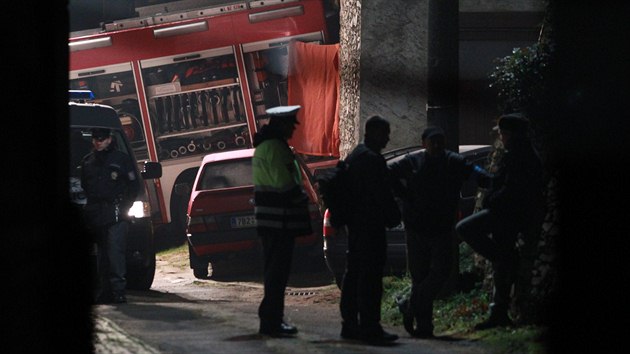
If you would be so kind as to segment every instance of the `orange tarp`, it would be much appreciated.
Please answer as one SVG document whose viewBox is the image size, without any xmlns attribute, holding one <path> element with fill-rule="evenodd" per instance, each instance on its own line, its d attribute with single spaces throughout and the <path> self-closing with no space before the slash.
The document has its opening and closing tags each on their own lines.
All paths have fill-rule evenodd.
<svg viewBox="0 0 630 354">
<path fill-rule="evenodd" d="M 326 156 L 339 156 L 339 94 L 340 78 L 338 68 L 338 58 L 339 44 L 329 45 L 321 45 L 292 41 L 289 45 L 288 84 L 288 105 L 302 105 L 297 118 L 300 123 L 289 143 L 299 152 L 313 155 Z"/>
</svg>

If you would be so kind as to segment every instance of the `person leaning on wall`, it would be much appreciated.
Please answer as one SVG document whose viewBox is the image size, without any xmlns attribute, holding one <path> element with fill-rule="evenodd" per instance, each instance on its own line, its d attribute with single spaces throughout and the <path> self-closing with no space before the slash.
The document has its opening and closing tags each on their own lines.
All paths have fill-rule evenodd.
<svg viewBox="0 0 630 354">
<path fill-rule="evenodd" d="M 500 116 L 496 129 L 505 150 L 500 160 L 491 185 L 483 200 L 483 209 L 461 220 L 456 226 L 456 230 L 463 240 L 469 244 L 473 250 L 492 263 L 494 284 L 489 318 L 474 327 L 479 330 L 502 326 L 508 326 L 512 324 L 508 314 L 511 299 L 510 292 L 518 273 L 519 255 L 516 245 L 519 233 L 535 233 L 544 215 L 544 191 L 543 171 L 541 161 L 528 136 L 529 120 L 520 113 L 511 113 Z"/>
</svg>

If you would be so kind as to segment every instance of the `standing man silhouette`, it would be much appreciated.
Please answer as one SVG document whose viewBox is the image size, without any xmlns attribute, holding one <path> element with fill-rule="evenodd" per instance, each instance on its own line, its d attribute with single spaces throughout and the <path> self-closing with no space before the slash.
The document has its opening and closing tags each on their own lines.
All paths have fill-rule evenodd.
<svg viewBox="0 0 630 354">
<path fill-rule="evenodd" d="M 366 121 L 364 140 L 347 157 L 350 201 L 350 217 L 348 221 L 348 246 L 346 268 L 342 283 L 340 305 L 342 320 L 341 337 L 347 339 L 358 339 L 368 342 L 391 342 L 397 340 L 399 336 L 385 332 L 380 323 L 380 313 L 383 288 L 382 283 L 383 272 L 386 260 L 386 227 L 394 227 L 400 223 L 400 212 L 388 182 L 388 172 L 385 160 L 381 154 L 382 149 L 386 146 L 389 140 L 390 128 L 389 122 L 380 116 L 372 116 Z"/>
</svg>

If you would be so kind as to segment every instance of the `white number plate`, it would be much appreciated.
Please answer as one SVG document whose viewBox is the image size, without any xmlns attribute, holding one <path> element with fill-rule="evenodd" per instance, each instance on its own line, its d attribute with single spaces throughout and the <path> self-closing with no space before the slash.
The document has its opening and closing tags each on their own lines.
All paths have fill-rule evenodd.
<svg viewBox="0 0 630 354">
<path fill-rule="evenodd" d="M 250 216 L 235 217 L 231 217 L 230 222 L 232 228 L 240 228 L 255 227 L 256 225 L 256 220 L 254 215 L 248 215 Z"/>
</svg>

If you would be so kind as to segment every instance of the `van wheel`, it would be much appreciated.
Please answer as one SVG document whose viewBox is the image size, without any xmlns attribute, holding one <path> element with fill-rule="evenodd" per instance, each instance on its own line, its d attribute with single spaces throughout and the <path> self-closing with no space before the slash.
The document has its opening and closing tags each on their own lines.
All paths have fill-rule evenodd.
<svg viewBox="0 0 630 354">
<path fill-rule="evenodd" d="M 155 274 L 156 266 L 156 259 L 155 254 L 153 251 L 149 257 L 149 265 L 142 267 L 135 267 L 128 270 L 127 279 L 127 288 L 135 290 L 149 290 L 153 282 Z"/>
</svg>

